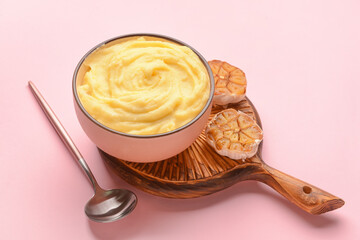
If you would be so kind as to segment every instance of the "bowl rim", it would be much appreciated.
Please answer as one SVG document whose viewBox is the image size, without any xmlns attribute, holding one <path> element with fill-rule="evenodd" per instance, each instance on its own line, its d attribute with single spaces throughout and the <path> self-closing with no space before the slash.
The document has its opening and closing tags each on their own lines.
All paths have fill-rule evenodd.
<svg viewBox="0 0 360 240">
<path fill-rule="evenodd" d="M 73 75 L 72 86 L 73 95 L 76 103 L 82 112 L 87 118 L 98 126 L 105 130 L 118 135 L 135 138 L 154 138 L 161 137 L 173 134 L 178 132 L 189 127 L 202 117 L 208 109 L 208 108 L 212 106 L 212 102 L 214 95 L 215 87 L 215 83 L 212 71 L 208 63 L 204 57 L 195 49 L 186 43 L 172 37 L 164 35 L 152 33 L 133 33 L 131 34 L 122 35 L 115 37 L 111 38 L 102 42 L 98 44 L 92 48 L 83 56 L 79 62 L 76 67 Z M 78 95 L 76 88 L 76 79 L 80 68 L 87 57 L 96 50 L 101 47 L 113 41 L 118 40 L 124 38 L 137 37 L 135 36 L 142 37 L 140 36 L 150 37 L 161 38 L 187 47 L 191 49 L 199 58 L 204 65 L 208 73 L 210 82 L 210 87 L 209 98 L 200 113 L 194 118 L 189 122 L 182 126 L 171 131 L 157 134 L 145 135 L 139 135 L 126 133 L 115 130 L 106 126 L 98 121 L 94 118 L 86 111 L 81 102 Z"/>
</svg>

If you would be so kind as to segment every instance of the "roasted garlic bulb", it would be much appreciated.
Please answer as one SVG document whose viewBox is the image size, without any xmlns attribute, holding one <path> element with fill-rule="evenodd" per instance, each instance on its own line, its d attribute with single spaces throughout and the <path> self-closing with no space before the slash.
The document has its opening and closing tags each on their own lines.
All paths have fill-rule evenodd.
<svg viewBox="0 0 360 240">
<path fill-rule="evenodd" d="M 217 60 L 213 60 L 208 62 L 212 70 L 215 82 L 214 104 L 225 105 L 231 103 L 235 103 L 241 101 L 245 97 L 247 82 L 244 72 L 238 68 L 227 63 L 222 61 Z"/>
<path fill-rule="evenodd" d="M 243 159 L 249 158 L 255 155 L 259 145 L 263 138 L 263 133 L 261 128 L 257 124 L 254 119 L 242 112 L 234 109 L 227 109 L 216 114 L 207 126 L 205 134 L 206 133 L 207 142 L 221 155 L 234 159 Z"/>
</svg>

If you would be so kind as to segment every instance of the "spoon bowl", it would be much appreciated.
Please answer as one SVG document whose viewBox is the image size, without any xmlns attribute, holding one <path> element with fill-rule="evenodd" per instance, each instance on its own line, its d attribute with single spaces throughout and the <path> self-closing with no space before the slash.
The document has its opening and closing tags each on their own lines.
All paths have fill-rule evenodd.
<svg viewBox="0 0 360 240">
<path fill-rule="evenodd" d="M 94 195 L 87 203 L 85 207 L 85 212 L 88 217 L 93 220 L 97 222 L 111 222 L 124 217 L 128 214 L 135 208 L 137 203 L 137 199 L 136 195 L 132 192 L 128 190 L 122 189 L 118 189 L 104 190 L 100 188 Z"/>
</svg>

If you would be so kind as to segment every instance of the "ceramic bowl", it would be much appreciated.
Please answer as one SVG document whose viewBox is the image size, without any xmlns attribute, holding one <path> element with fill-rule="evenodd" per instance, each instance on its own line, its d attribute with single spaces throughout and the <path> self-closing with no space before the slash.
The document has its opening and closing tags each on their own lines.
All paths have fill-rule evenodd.
<svg viewBox="0 0 360 240">
<path fill-rule="evenodd" d="M 214 79 L 210 68 L 206 60 L 192 47 L 185 43 L 170 37 L 156 34 L 139 33 L 139 34 L 124 35 L 110 39 L 99 44 L 93 48 L 82 57 L 75 70 L 73 78 L 73 83 L 72 87 L 73 91 L 74 104 L 77 117 L 83 129 L 87 135 L 96 146 L 108 154 L 120 159 L 133 162 L 153 162 L 163 160 L 171 157 L 181 152 L 191 145 L 200 134 L 204 128 L 208 120 L 211 111 L 214 92 Z M 189 47 L 200 59 L 204 65 L 209 75 L 210 85 L 210 94 L 205 106 L 199 114 L 188 123 L 174 130 L 165 133 L 150 135 L 136 135 L 120 132 L 112 129 L 95 120 L 84 108 L 78 96 L 76 88 L 80 84 L 83 77 L 87 70 L 83 64 L 85 59 L 98 48 L 104 45 L 111 45 L 141 36 L 152 38 L 158 38 Z"/>
</svg>

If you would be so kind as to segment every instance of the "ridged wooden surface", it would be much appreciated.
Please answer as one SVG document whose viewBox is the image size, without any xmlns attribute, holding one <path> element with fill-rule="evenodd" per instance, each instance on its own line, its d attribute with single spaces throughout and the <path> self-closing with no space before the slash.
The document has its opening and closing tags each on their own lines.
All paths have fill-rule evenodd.
<svg viewBox="0 0 360 240">
<path fill-rule="evenodd" d="M 227 157 L 221 156 L 207 143 L 204 131 L 191 146 L 181 153 L 171 158 L 159 162 L 149 163 L 137 163 L 120 160 L 110 156 L 100 150 L 102 157 L 115 172 L 122 178 L 131 184 L 149 193 L 165 197 L 176 198 L 188 198 L 197 197 L 215 192 L 225 188 L 235 183 L 238 179 L 229 179 L 227 183 L 220 183 L 226 174 L 237 168 L 244 169 L 253 163 L 258 165 L 259 159 L 255 158 L 247 159 L 245 161 L 239 160 L 234 160 Z M 260 120 L 253 108 L 251 103 L 247 98 L 236 104 L 230 104 L 226 107 L 240 110 L 252 117 L 261 125 Z M 210 119 L 217 113 L 225 108 L 221 106 L 213 107 Z"/>
</svg>

